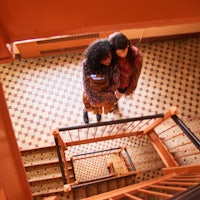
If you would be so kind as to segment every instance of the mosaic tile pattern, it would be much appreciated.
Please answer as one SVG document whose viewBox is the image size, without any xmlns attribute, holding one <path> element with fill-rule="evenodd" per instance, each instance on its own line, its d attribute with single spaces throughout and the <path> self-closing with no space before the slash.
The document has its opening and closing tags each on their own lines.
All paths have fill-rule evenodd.
<svg viewBox="0 0 200 200">
<path fill-rule="evenodd" d="M 74 167 L 76 176 L 76 180 L 83 181 L 91 179 L 98 178 L 104 176 L 109 175 L 109 173 L 107 167 L 107 162 L 106 156 L 99 156 L 97 157 L 89 158 L 78 160 L 77 159 L 74 163 Z"/>
<path fill-rule="evenodd" d="M 81 94 L 82 89 L 81 78 L 81 63 L 83 59 L 83 52 L 78 53 L 69 53 L 66 55 L 38 58 L 17 60 L 13 63 L 3 64 L 0 65 L 0 76 L 2 81 L 6 99 L 18 144 L 20 149 L 29 149 L 54 145 L 54 141 L 51 132 L 51 127 L 60 127 L 83 124 Z M 144 53 L 144 64 L 137 88 L 133 96 L 127 98 L 123 97 L 119 102 L 119 111 L 114 113 L 110 113 L 106 116 L 103 116 L 102 120 L 107 120 L 132 117 L 161 113 L 173 105 L 179 107 L 179 117 L 183 119 L 193 118 L 200 115 L 199 101 L 200 91 L 200 36 L 191 36 L 180 39 L 169 39 L 158 41 L 141 42 L 139 49 Z M 89 113 L 90 122 L 96 122 L 95 116 Z"/>
</svg>

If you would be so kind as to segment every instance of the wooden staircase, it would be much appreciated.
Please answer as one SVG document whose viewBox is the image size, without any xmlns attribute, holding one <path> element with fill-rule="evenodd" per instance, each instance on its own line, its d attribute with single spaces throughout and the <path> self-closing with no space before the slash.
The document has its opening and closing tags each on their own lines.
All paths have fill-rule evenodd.
<svg viewBox="0 0 200 200">
<path fill-rule="evenodd" d="M 170 174 L 166 174 L 160 177 L 156 178 L 136 184 L 132 185 L 119 189 L 102 194 L 87 198 L 84 198 L 84 200 L 123 200 L 129 199 L 138 200 L 147 200 L 145 199 L 152 200 L 160 200 L 169 199 L 193 187 L 200 184 L 200 165 L 196 165 L 198 166 L 186 167 L 181 167 L 173 168 L 175 169 L 167 172 Z M 195 199 L 193 200 L 198 199 L 200 192 L 198 193 Z M 176 199 L 183 200 L 183 199 L 187 200 L 187 198 L 178 198 Z"/>
<path fill-rule="evenodd" d="M 64 192 L 64 185 L 60 169 L 59 163 L 55 146 L 50 146 L 52 147 L 47 147 L 36 149 L 27 150 L 21 151 L 22 158 L 27 175 L 27 178 L 30 184 L 31 189 L 34 200 L 43 200 L 48 197 L 52 196 L 56 196 L 58 200 L 77 200 L 99 194 L 130 185 L 134 183 L 136 174 L 135 173 L 117 177 L 111 176 L 105 177 L 99 181 L 100 180 L 95 180 L 81 183 L 77 185 L 72 186 L 73 191 L 68 193 Z M 72 162 L 68 159 L 67 163 L 71 181 L 74 182 L 75 180 Z"/>
<path fill-rule="evenodd" d="M 33 195 L 34 200 L 38 200 L 55 196 L 60 200 L 77 200 L 82 199 L 93 200 L 131 199 L 160 200 L 173 198 L 177 195 L 200 183 L 200 153 L 199 128 L 194 134 L 189 130 L 181 130 L 186 128 L 176 115 L 177 110 L 173 108 L 163 114 L 159 114 L 152 120 L 151 116 L 145 117 L 144 122 L 134 123 L 138 118 L 127 119 L 118 121 L 101 123 L 82 126 L 61 128 L 53 131 L 55 139 L 56 147 L 49 147 L 33 150 L 23 151 L 22 156 Z M 73 147 L 73 145 L 85 144 L 87 145 L 93 142 L 110 140 L 122 138 L 125 137 L 134 137 L 139 138 L 148 137 L 164 165 L 159 170 L 163 169 L 160 177 L 145 179 L 141 180 L 141 171 L 137 171 L 137 168 L 132 171 L 128 170 L 120 174 L 116 173 L 112 169 L 112 162 L 107 162 L 110 172 L 109 174 L 87 180 L 83 180 L 75 177 L 74 171 L 76 171 L 74 166 L 77 155 L 66 156 L 69 147 Z M 90 137 L 90 130 L 94 125 L 98 134 L 98 129 L 110 131 L 109 125 L 113 128 L 117 127 L 117 134 L 110 132 L 105 134 L 105 139 L 102 133 L 95 138 Z M 60 132 L 67 130 L 68 136 L 67 142 L 62 140 Z M 87 139 L 77 140 L 84 134 L 81 134 L 82 128 L 86 128 Z M 79 137 L 74 137 L 73 130 L 77 131 Z M 124 160 L 124 166 L 129 167 L 130 163 Z M 121 126 L 116 125 L 118 123 L 129 123 L 127 126 L 123 124 Z M 81 164 L 81 172 L 86 171 Z M 130 133 L 126 132 L 125 127 L 131 131 Z M 93 164 L 88 169 L 93 170 Z M 101 149 L 98 153 L 104 154 Z M 93 162 L 95 168 L 97 163 Z M 86 154 L 81 152 L 81 156 Z M 192 159 L 193 162 L 187 163 Z M 96 155 L 91 156 L 96 158 Z M 154 162 L 153 158 L 151 161 Z"/>
<path fill-rule="evenodd" d="M 72 186 L 74 200 L 79 200 L 84 198 L 89 197 L 107 192 L 114 190 L 118 188 L 127 187 L 125 186 L 131 185 L 135 183 L 135 174 L 133 175 L 134 174 L 130 175 L 130 174 L 126 176 L 105 178 L 100 180 L 93 181 Z"/>
<path fill-rule="evenodd" d="M 63 183 L 60 170 L 57 156 L 55 147 L 48 147 L 44 148 L 23 151 L 21 152 L 28 179 L 30 184 L 34 200 L 43 200 L 48 197 L 52 196 L 56 196 L 58 200 L 76 200 L 85 199 L 89 200 L 108 199 L 112 197 L 106 198 L 110 195 L 113 195 L 113 199 L 145 199 L 145 198 L 149 200 L 153 199 L 157 199 L 161 200 L 168 199 L 179 193 L 200 183 L 200 166 L 194 166 L 192 172 L 188 171 L 187 166 L 181 167 L 178 171 L 178 167 L 170 168 L 166 168 L 162 170 L 165 175 L 158 178 L 153 179 L 134 184 L 135 180 L 136 174 L 129 175 L 121 177 L 110 177 L 103 179 L 100 181 L 98 180 L 86 183 L 82 183 L 73 186 L 73 193 L 65 193 L 63 189 Z M 119 191 L 123 190 L 123 198 L 121 195 L 117 196 Z M 73 172 L 72 167 L 69 167 L 71 170 L 71 176 L 73 179 Z M 69 161 L 69 166 L 72 164 Z M 180 174 L 177 174 L 179 170 Z"/>
<path fill-rule="evenodd" d="M 43 148 L 35 149 L 21 151 L 22 158 L 26 172 L 28 181 L 29 181 L 33 197 L 34 200 L 41 200 L 45 197 L 56 195 L 60 199 L 66 200 L 67 199 L 63 197 L 66 195 L 63 191 L 63 183 L 61 174 L 57 155 L 55 147 L 47 147 Z"/>
</svg>

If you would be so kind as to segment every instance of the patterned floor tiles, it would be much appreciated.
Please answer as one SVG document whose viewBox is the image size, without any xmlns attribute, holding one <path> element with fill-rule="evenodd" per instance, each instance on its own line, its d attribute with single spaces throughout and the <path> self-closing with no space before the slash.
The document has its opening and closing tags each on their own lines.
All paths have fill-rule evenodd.
<svg viewBox="0 0 200 200">
<path fill-rule="evenodd" d="M 82 115 L 82 107 L 81 94 L 82 88 L 81 63 L 84 57 L 82 52 L 77 53 L 69 53 L 65 55 L 27 59 L 19 59 L 12 63 L 4 64 L 0 64 L 0 75 L 3 86 L 8 107 L 19 147 L 21 150 L 55 145 L 51 132 L 52 127 L 60 127 L 83 124 Z M 199 100 L 200 92 L 200 36 L 187 36 L 182 38 L 161 40 L 157 41 L 142 42 L 139 47 L 144 56 L 144 64 L 137 88 L 133 96 L 127 98 L 123 97 L 119 102 L 119 111 L 114 113 L 110 113 L 106 116 L 104 115 L 102 121 L 107 120 L 140 116 L 152 114 L 161 113 L 172 106 L 177 106 L 179 110 L 179 117 L 183 119 L 188 119 L 200 116 Z M 96 122 L 95 116 L 90 113 L 89 116 L 91 122 Z"/>
</svg>

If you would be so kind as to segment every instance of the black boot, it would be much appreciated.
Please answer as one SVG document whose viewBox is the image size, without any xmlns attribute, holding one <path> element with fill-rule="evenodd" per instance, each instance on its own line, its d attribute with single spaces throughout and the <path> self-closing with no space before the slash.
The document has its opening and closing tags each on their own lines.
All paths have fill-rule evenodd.
<svg viewBox="0 0 200 200">
<path fill-rule="evenodd" d="M 88 112 L 87 113 L 84 109 L 83 112 L 83 120 L 87 125 L 89 123 Z"/>
<path fill-rule="evenodd" d="M 101 118 L 101 114 L 96 114 L 97 123 L 98 122 L 100 122 Z"/>
</svg>

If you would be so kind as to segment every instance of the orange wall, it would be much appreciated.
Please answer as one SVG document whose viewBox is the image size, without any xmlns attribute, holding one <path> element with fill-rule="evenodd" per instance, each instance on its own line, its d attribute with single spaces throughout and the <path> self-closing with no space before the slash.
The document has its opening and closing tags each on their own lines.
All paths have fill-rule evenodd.
<svg viewBox="0 0 200 200">
<path fill-rule="evenodd" d="M 53 36 L 77 34 L 107 31 L 113 31 L 130 28 L 145 28 L 155 26 L 171 25 L 176 24 L 200 22 L 200 0 L 142 0 L 138 1 L 134 0 L 103 0 L 99 1 L 95 0 L 71 0 L 22 0 L 18 1 L 14 0 L 1 0 L 0 13 L 0 38 L 3 36 L 4 40 L 0 39 L 0 48 L 4 53 L 3 58 L 0 54 L 0 60 L 2 59 L 9 58 L 9 54 L 5 48 L 5 44 L 28 39 L 40 38 Z"/>
<path fill-rule="evenodd" d="M 21 40 L 59 35 L 76 34 L 93 32 L 97 31 L 100 32 L 106 30 L 113 30 L 122 27 L 144 27 L 182 23 L 188 23 L 200 20 L 200 0 L 142 0 L 138 1 L 134 0 L 126 0 L 122 1 L 116 0 L 103 0 L 99 1 L 89 0 L 71 0 L 73 1 L 65 0 L 22 0 L 18 1 L 14 0 L 1 0 L 1 8 L 0 16 L 2 29 L 4 30 L 11 42 Z"/>
<path fill-rule="evenodd" d="M 200 22 L 200 0 L 142 0 L 138 1 L 134 0 L 102 0 L 100 1 L 94 0 L 20 0 L 1 0 L 0 5 L 0 63 L 14 60 L 11 54 L 5 44 L 23 40 L 61 35 L 81 34 L 86 33 L 109 31 L 116 31 L 121 29 L 146 28 L 154 26 L 160 26 L 180 24 L 187 24 Z M 20 200 L 24 199 L 28 200 L 32 199 L 20 155 L 15 138 L 5 99 L 3 92 L 2 84 L 0 82 L 0 164 L 0 181 L 3 185 L 8 200 Z"/>
<path fill-rule="evenodd" d="M 29 184 L 27 180 L 27 179 L 21 158 L 21 155 L 18 148 L 15 137 L 7 107 L 5 98 L 3 92 L 2 84 L 0 81 L 0 138 L 0 190 L 1 188 L 0 196 L 2 200 L 32 200 L 32 197 Z"/>
</svg>

